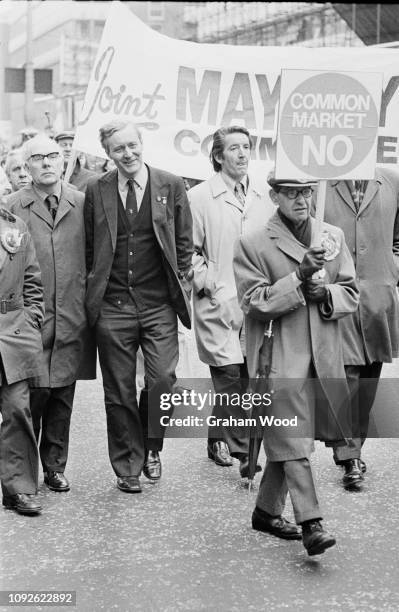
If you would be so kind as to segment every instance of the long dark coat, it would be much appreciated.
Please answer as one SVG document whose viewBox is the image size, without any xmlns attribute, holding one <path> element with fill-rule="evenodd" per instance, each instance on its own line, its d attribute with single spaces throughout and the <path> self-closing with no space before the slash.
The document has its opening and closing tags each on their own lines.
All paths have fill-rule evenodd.
<svg viewBox="0 0 399 612">
<path fill-rule="evenodd" d="M 294 271 L 308 249 L 298 242 L 276 213 L 268 223 L 266 228 L 240 238 L 235 250 L 234 267 L 239 301 L 246 317 L 246 336 L 248 369 L 251 379 L 257 375 L 259 351 L 264 338 L 265 324 L 273 319 L 274 337 L 270 382 L 274 393 L 269 416 L 275 415 L 279 418 L 298 418 L 298 426 L 290 430 L 283 427 L 265 430 L 265 445 L 268 458 L 273 462 L 308 457 L 314 447 L 310 428 L 314 410 L 326 412 L 324 421 L 329 427 L 327 439 L 342 439 L 342 432 L 349 434 L 349 392 L 346 381 L 341 341 L 337 320 L 355 311 L 358 305 L 358 292 L 354 276 L 354 267 L 341 230 L 328 224 L 322 226 L 334 235 L 339 247 L 339 254 L 325 264 L 326 278 L 331 296 L 332 312 L 314 303 L 307 303 Z M 317 378 L 322 390 L 319 402 L 316 398 L 314 386 L 308 384 L 308 378 Z M 337 425 L 334 415 L 339 415 L 341 427 Z"/>
<path fill-rule="evenodd" d="M 48 209 L 30 185 L 12 195 L 8 201 L 9 208 L 24 219 L 33 238 L 41 271 L 45 300 L 45 320 L 42 329 L 42 335 L 46 370 L 41 377 L 32 381 L 32 386 L 49 387 L 59 387 L 68 385 L 80 378 L 95 378 L 95 346 L 89 335 L 84 303 L 86 284 L 85 259 L 85 234 L 83 216 L 84 194 L 63 184 L 57 215 L 54 222 Z"/>
<path fill-rule="evenodd" d="M 191 328 L 191 308 L 189 300 L 190 287 L 179 277 L 179 273 L 187 272 L 190 268 L 193 251 L 192 218 L 183 181 L 176 175 L 148 166 L 151 197 L 151 205 L 153 229 L 158 243 L 162 251 L 164 271 L 168 282 L 171 303 L 184 326 Z M 86 258 L 88 271 L 86 305 L 90 323 L 93 327 L 99 314 L 103 297 L 107 286 L 115 251 L 117 234 L 117 219 L 118 177 L 117 170 L 113 170 L 89 182 L 86 192 L 85 207 L 85 219 L 87 240 L 86 245 Z"/>
<path fill-rule="evenodd" d="M 1 300 L 7 300 L 8 305 L 18 306 L 18 308 L 5 312 L 7 305 L 2 309 L 0 301 L 0 352 L 7 383 L 11 384 L 41 374 L 43 367 L 43 355 L 40 328 L 44 318 L 43 290 L 40 278 L 40 270 L 32 239 L 24 222 L 20 219 L 0 209 L 0 296 Z M 10 229 L 17 232 L 21 238 L 20 245 L 16 253 L 10 254 L 4 247 L 1 239 L 6 231 Z M 8 215 L 12 220 L 7 220 Z"/>
<path fill-rule="evenodd" d="M 357 213 L 350 191 L 345 181 L 331 181 L 327 183 L 325 220 L 337 225 L 343 230 L 348 247 L 355 264 L 357 283 L 360 290 L 360 304 L 357 312 L 343 319 L 340 323 L 344 344 L 344 355 L 345 365 L 359 365 L 376 361 L 391 362 L 393 357 L 399 357 L 399 301 L 396 287 L 399 277 L 399 174 L 397 170 L 389 169 L 376 169 L 376 179 L 369 182 L 360 208 Z"/>
</svg>

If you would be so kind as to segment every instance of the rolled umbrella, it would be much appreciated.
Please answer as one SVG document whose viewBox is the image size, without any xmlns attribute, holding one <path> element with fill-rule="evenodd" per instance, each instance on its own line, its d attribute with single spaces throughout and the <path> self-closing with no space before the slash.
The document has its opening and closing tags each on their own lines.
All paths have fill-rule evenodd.
<svg viewBox="0 0 399 612">
<path fill-rule="evenodd" d="M 255 393 L 263 393 L 267 390 L 269 383 L 268 383 L 272 360 L 273 336 L 273 321 L 270 320 L 268 327 L 265 331 L 262 345 L 259 351 L 258 365 L 255 388 Z M 255 420 L 255 424 L 250 427 L 249 449 L 248 452 L 249 461 L 248 472 L 248 490 L 252 489 L 255 474 L 261 445 L 263 440 L 264 430 L 259 418 L 262 410 L 262 405 L 257 404 L 252 407 L 251 417 Z"/>
</svg>

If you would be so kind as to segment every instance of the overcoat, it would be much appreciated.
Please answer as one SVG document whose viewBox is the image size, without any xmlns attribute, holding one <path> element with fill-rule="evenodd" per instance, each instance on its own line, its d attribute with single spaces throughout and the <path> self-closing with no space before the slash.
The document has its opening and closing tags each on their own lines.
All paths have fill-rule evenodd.
<svg viewBox="0 0 399 612">
<path fill-rule="evenodd" d="M 243 315 L 238 302 L 233 269 L 233 251 L 234 243 L 238 237 L 263 226 L 276 209 L 264 191 L 250 181 L 246 200 L 245 209 L 228 187 L 218 172 L 208 180 L 194 187 L 188 192 L 193 218 L 194 254 L 193 259 L 194 278 L 193 283 L 193 300 L 194 322 L 199 359 L 208 365 L 219 366 L 243 362 L 243 356 L 240 344 L 239 333 L 243 323 Z"/>
<path fill-rule="evenodd" d="M 86 284 L 85 251 L 85 236 L 83 214 L 84 195 L 63 183 L 57 214 L 54 222 L 48 209 L 30 185 L 11 195 L 7 203 L 11 211 L 20 216 L 26 223 L 34 241 L 41 272 L 45 301 L 45 318 L 42 330 L 44 354 L 46 368 L 43 375 L 31 382 L 34 387 L 62 387 L 73 383 L 79 378 L 95 378 L 96 358 L 94 344 L 89 336 L 84 304 Z"/>
<path fill-rule="evenodd" d="M 307 303 L 301 288 L 301 283 L 295 274 L 295 269 L 302 260 L 307 248 L 297 241 L 276 213 L 264 229 L 240 238 L 235 250 L 234 267 L 239 300 L 246 317 L 247 362 L 250 377 L 255 378 L 257 373 L 259 352 L 264 336 L 265 324 L 273 319 L 274 337 L 270 381 L 273 393 L 270 415 L 286 418 L 298 417 L 298 426 L 291 430 L 275 427 L 269 433 L 266 428 L 265 442 L 268 459 L 272 461 L 280 461 L 308 457 L 313 447 L 312 437 L 295 437 L 295 433 L 309 431 L 309 423 L 313 422 L 313 410 L 328 410 L 325 421 L 329 426 L 329 440 L 341 439 L 348 434 L 350 408 L 348 387 L 346 382 L 341 340 L 337 320 L 355 311 L 358 305 L 358 293 L 353 262 L 346 246 L 342 230 L 326 223 L 322 226 L 334 236 L 339 249 L 337 256 L 325 264 L 327 286 L 331 296 L 331 308 L 313 303 Z M 310 377 L 317 378 L 322 392 L 319 402 L 315 397 L 315 389 L 306 382 Z M 334 419 L 338 414 L 341 425 Z M 311 218 L 313 234 L 315 222 Z"/>
<path fill-rule="evenodd" d="M 182 277 L 190 270 L 193 250 L 192 241 L 192 218 L 183 181 L 179 176 L 148 166 L 153 230 L 162 253 L 163 264 L 168 284 L 171 303 L 184 326 L 191 328 L 191 308 L 189 300 L 191 285 Z M 86 306 L 90 323 L 93 327 L 99 315 L 103 297 L 107 286 L 115 252 L 117 235 L 117 219 L 118 173 L 115 169 L 97 178 L 90 180 L 86 191 L 85 208 L 86 241 L 87 285 Z"/>
<path fill-rule="evenodd" d="M 43 354 L 40 330 L 44 317 L 43 291 L 40 276 L 40 270 L 32 239 L 24 222 L 4 209 L 0 209 L 0 352 L 7 383 L 11 384 L 41 374 L 43 367 Z M 9 229 L 16 234 L 16 243 L 20 243 L 15 253 L 10 253 L 4 248 L 3 243 L 5 234 Z"/>
<path fill-rule="evenodd" d="M 399 355 L 399 304 L 396 286 L 399 278 L 399 172 L 392 169 L 377 169 L 375 180 L 369 181 L 364 196 L 362 204 L 357 212 L 349 189 L 345 181 L 331 181 L 327 183 L 325 220 L 336 224 L 343 230 L 347 244 L 355 264 L 357 283 L 360 290 L 360 302 L 358 311 L 340 322 L 341 331 L 344 343 L 344 359 L 346 365 L 361 365 L 375 361 L 388 362 Z"/>
</svg>

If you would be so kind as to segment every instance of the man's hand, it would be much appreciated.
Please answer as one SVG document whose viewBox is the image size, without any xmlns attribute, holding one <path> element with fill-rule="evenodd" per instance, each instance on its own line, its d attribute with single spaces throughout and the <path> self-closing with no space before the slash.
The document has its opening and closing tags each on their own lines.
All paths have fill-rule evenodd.
<svg viewBox="0 0 399 612">
<path fill-rule="evenodd" d="M 312 276 L 316 272 L 322 269 L 325 263 L 324 254 L 325 256 L 325 249 L 321 247 L 313 247 L 308 250 L 305 254 L 302 261 L 299 265 L 296 272 L 299 280 L 304 281 Z"/>
<path fill-rule="evenodd" d="M 309 279 L 305 281 L 303 288 L 304 294 L 307 301 L 317 303 L 321 303 L 328 302 L 329 298 L 329 291 L 327 287 L 324 279 Z"/>
</svg>

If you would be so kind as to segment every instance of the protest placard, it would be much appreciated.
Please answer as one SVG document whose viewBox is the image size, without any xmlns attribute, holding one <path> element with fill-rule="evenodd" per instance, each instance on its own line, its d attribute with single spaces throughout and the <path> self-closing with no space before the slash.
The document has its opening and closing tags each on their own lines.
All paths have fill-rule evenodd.
<svg viewBox="0 0 399 612">
<path fill-rule="evenodd" d="M 276 178 L 288 177 L 298 179 L 308 178 L 323 179 L 374 179 L 377 150 L 377 143 L 382 85 L 382 75 L 377 73 L 293 70 L 282 70 L 276 154 Z"/>
</svg>

